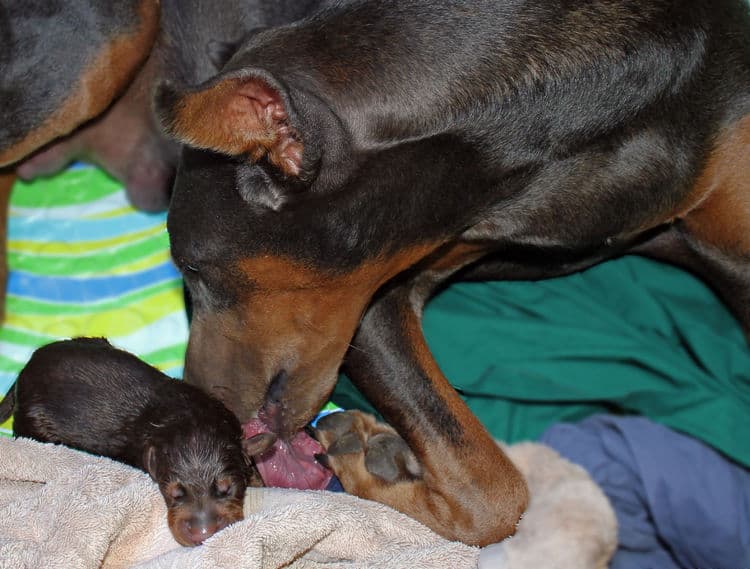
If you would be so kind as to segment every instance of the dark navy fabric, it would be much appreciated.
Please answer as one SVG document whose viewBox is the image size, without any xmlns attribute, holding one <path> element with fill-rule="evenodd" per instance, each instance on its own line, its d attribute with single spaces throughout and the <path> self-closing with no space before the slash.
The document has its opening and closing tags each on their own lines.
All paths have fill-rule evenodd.
<svg viewBox="0 0 750 569">
<path fill-rule="evenodd" d="M 546 430 L 541 440 L 570 460 L 583 466 L 606 493 L 615 509 L 619 526 L 619 546 L 610 568 L 615 569 L 750 569 L 750 472 L 699 441 L 642 417 L 619 417 L 607 415 L 596 415 L 575 424 L 559 423 Z M 749 444 L 750 433 L 735 433 Z"/>
<path fill-rule="evenodd" d="M 339 480 L 336 476 L 332 476 L 331 480 L 325 489 L 332 492 L 345 492 Z"/>
</svg>

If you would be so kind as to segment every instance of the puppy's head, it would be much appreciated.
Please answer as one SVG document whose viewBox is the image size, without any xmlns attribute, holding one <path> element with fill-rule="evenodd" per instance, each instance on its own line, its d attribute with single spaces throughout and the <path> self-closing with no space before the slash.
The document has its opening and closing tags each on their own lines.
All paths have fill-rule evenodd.
<svg viewBox="0 0 750 569">
<path fill-rule="evenodd" d="M 235 522 L 243 519 L 243 505 L 246 487 L 253 479 L 251 461 L 245 457 L 239 435 L 229 438 L 204 425 L 202 428 L 186 429 L 148 444 L 144 452 L 144 468 L 158 484 L 168 509 L 168 525 L 176 540 L 185 547 L 198 545 L 215 533 Z"/>
</svg>

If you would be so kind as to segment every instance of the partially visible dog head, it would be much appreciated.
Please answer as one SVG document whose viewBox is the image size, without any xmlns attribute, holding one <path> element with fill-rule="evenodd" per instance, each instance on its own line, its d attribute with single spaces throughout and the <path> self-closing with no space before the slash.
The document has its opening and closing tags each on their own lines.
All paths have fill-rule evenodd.
<svg viewBox="0 0 750 569">
<path fill-rule="evenodd" d="M 389 150 L 393 164 L 372 159 L 351 148 L 349 137 L 336 110 L 327 105 L 325 97 L 265 69 L 234 62 L 217 77 L 197 87 L 182 89 L 165 83 L 157 94 L 156 106 L 166 131 L 185 146 L 178 169 L 168 220 L 172 256 L 182 272 L 194 303 L 184 379 L 220 397 L 244 423 L 261 414 L 273 414 L 279 420 L 270 428 L 283 439 L 292 439 L 324 403 L 338 378 L 338 370 L 365 309 L 378 289 L 394 276 L 414 265 L 443 243 L 442 227 L 430 232 L 411 220 L 420 218 L 409 213 L 424 208 L 421 197 L 422 170 L 403 167 L 418 158 L 416 151 Z M 394 189 L 393 171 L 405 190 Z"/>
<path fill-rule="evenodd" d="M 247 484 L 256 485 L 253 466 L 243 447 L 239 422 L 225 409 L 226 417 L 206 417 L 201 424 L 189 425 L 174 423 L 155 426 L 154 434 L 144 448 L 143 467 L 158 484 L 168 509 L 168 525 L 176 540 L 184 546 L 198 545 L 218 531 L 243 518 L 243 504 Z M 216 410 L 206 408 L 206 415 L 216 414 Z"/>
</svg>

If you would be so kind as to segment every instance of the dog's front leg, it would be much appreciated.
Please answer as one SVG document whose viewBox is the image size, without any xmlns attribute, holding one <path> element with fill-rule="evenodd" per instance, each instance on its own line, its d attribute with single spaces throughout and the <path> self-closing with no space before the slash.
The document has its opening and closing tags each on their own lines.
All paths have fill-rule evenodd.
<svg viewBox="0 0 750 569">
<path fill-rule="evenodd" d="M 393 289 L 373 303 L 362 322 L 347 359 L 347 373 L 402 438 L 398 438 L 393 430 L 358 412 L 334 415 L 320 425 L 319 437 L 328 451 L 327 460 L 346 490 L 361 497 L 384 503 L 417 519 L 446 538 L 476 545 L 495 543 L 514 533 L 516 525 L 527 504 L 527 485 L 519 472 L 460 398 L 439 369 L 426 344 L 421 329 L 421 304 L 413 286 Z"/>
</svg>

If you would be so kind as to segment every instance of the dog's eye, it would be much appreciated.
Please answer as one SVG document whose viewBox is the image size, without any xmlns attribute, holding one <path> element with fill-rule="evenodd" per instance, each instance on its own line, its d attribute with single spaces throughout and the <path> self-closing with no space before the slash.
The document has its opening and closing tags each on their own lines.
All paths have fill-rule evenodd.
<svg viewBox="0 0 750 569">
<path fill-rule="evenodd" d="M 232 489 L 232 481 L 229 479 L 220 479 L 215 482 L 215 492 L 217 496 L 222 498 L 227 497 L 230 493 Z"/>
<path fill-rule="evenodd" d="M 174 500 L 178 500 L 184 497 L 186 493 L 184 487 L 179 484 L 170 484 L 167 488 L 167 495 Z"/>
</svg>

